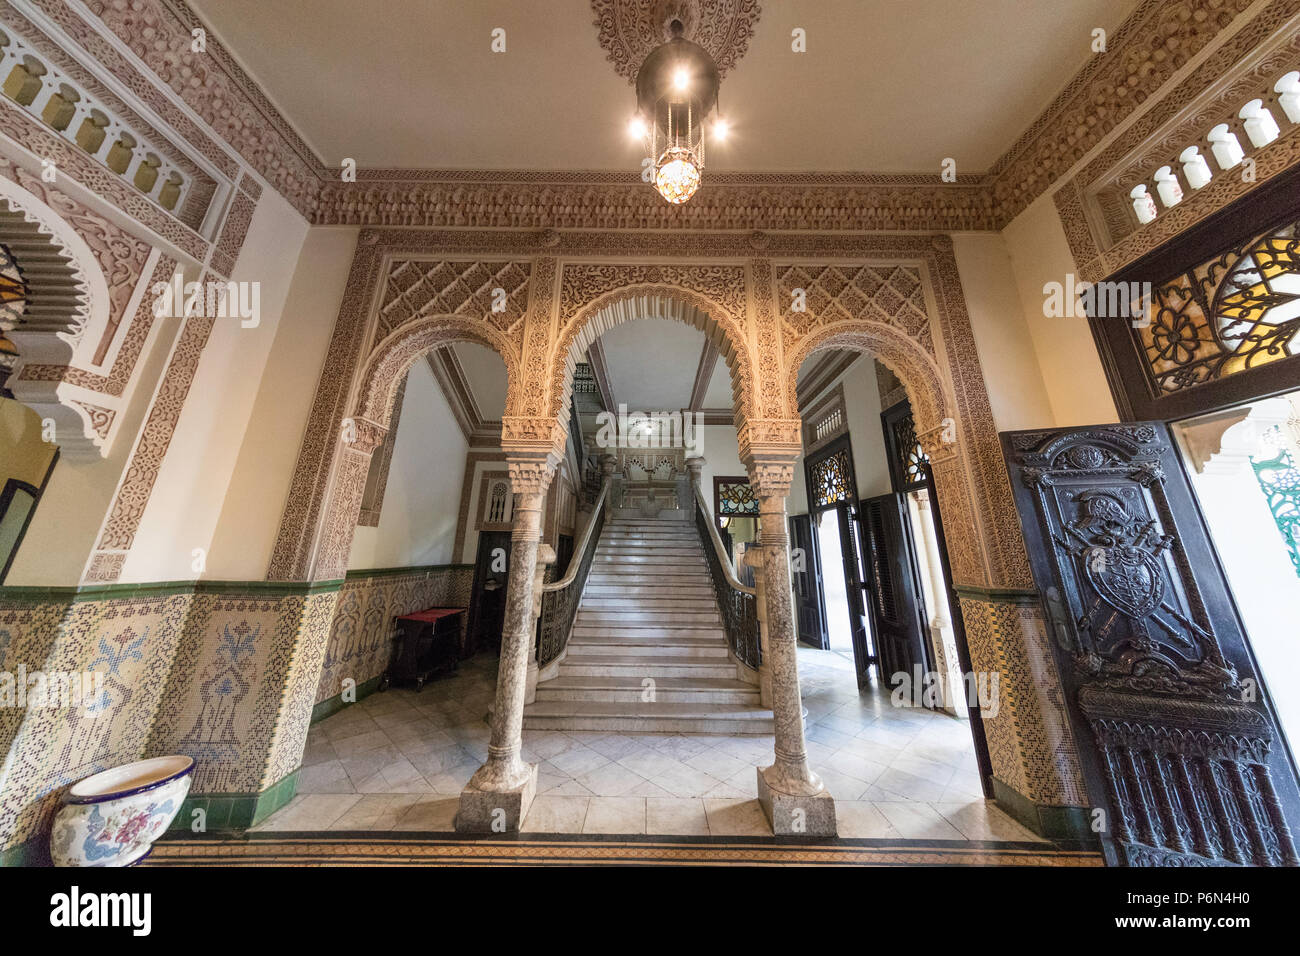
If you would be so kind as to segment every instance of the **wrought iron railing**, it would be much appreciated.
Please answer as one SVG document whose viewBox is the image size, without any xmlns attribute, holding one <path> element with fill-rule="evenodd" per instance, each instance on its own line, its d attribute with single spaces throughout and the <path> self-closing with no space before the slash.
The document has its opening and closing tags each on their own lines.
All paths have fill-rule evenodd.
<svg viewBox="0 0 1300 956">
<path fill-rule="evenodd" d="M 757 616 L 756 590 L 743 584 L 738 580 L 699 488 L 696 484 L 694 488 L 696 525 L 701 536 L 712 579 L 715 594 L 731 649 L 736 658 L 752 669 L 757 670 L 761 662 L 760 628 Z"/>
<path fill-rule="evenodd" d="M 603 526 L 606 502 L 609 498 L 612 479 L 606 479 L 596 500 L 590 519 L 574 549 L 565 575 L 557 581 L 546 583 L 543 588 L 538 634 L 538 665 L 543 668 L 560 657 L 567 644 Z"/>
</svg>

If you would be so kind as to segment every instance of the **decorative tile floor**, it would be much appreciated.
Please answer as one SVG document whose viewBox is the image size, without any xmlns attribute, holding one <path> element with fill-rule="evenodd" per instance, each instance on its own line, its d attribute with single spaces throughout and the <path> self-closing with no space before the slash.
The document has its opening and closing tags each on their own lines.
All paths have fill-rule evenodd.
<svg viewBox="0 0 1300 956">
<path fill-rule="evenodd" d="M 397 688 L 371 696 L 311 727 L 296 798 L 254 829 L 258 831 L 451 831 L 461 788 L 486 757 L 489 729 L 485 716 L 495 690 L 496 660 L 480 658 L 464 662 L 457 674 L 428 684 L 422 693 Z M 1042 841 L 982 797 L 969 729 L 964 722 L 924 710 L 893 707 L 884 692 L 857 693 L 852 664 L 839 654 L 799 648 L 810 762 L 835 798 L 840 837 L 921 840 Z M 539 765 L 538 795 L 524 823 L 524 833 L 713 836 L 760 836 L 772 834 L 756 799 L 755 767 L 771 762 L 772 737 L 524 731 L 524 758 Z"/>
</svg>

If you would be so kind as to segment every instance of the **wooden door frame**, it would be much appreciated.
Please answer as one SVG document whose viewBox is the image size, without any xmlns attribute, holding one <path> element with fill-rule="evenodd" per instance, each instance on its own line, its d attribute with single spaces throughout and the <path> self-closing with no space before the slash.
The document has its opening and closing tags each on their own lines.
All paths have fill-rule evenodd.
<svg viewBox="0 0 1300 956">
<path fill-rule="evenodd" d="M 974 667 L 959 597 L 956 593 L 940 507 L 931 466 L 927 460 L 922 466 L 925 476 L 924 482 L 907 483 L 903 467 L 904 450 L 899 447 L 893 426 L 896 421 L 912 413 L 909 402 L 905 399 L 880 412 L 881 421 L 889 464 L 891 483 L 897 493 L 905 495 L 912 490 L 925 490 L 928 496 L 942 575 L 959 665 L 964 675 L 974 674 Z M 995 795 L 992 784 L 993 770 L 986 729 L 978 708 L 971 708 L 967 702 L 966 708 L 982 787 L 986 798 L 993 799 Z M 909 526 L 905 533 L 912 534 Z"/>
<path fill-rule="evenodd" d="M 862 564 L 861 554 L 854 554 L 853 537 L 846 526 L 860 515 L 860 508 L 850 432 L 845 431 L 804 457 L 805 487 L 807 491 L 809 517 L 814 550 L 820 563 L 820 549 L 819 516 L 827 511 L 835 510 L 840 529 L 841 556 L 846 596 L 849 602 L 850 626 L 853 632 L 854 593 L 862 604 L 860 614 L 867 622 L 867 638 L 874 641 L 870 628 L 870 607 L 865 596 L 867 581 L 855 583 L 851 576 L 850 559 L 856 569 Z M 814 486 L 811 475 L 814 466 L 842 449 L 847 452 L 848 471 L 847 482 L 850 499 L 818 507 L 814 500 Z M 873 648 L 864 641 L 860 660 L 858 642 L 851 632 L 859 688 L 864 686 L 862 678 L 878 660 L 878 655 L 872 652 Z M 824 619 L 824 628 L 829 644 L 829 621 L 825 619 L 824 567 L 817 578 Z M 852 509 L 850 515 L 844 509 Z"/>
</svg>

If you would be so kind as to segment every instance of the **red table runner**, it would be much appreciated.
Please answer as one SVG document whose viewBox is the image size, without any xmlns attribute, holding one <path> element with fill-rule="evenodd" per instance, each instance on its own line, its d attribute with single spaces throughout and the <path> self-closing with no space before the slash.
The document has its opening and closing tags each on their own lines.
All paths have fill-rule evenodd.
<svg viewBox="0 0 1300 956">
<path fill-rule="evenodd" d="M 431 608 L 421 611 L 399 616 L 398 620 L 412 620 L 429 623 L 432 623 L 444 617 L 462 612 L 466 610 L 465 608 Z"/>
</svg>

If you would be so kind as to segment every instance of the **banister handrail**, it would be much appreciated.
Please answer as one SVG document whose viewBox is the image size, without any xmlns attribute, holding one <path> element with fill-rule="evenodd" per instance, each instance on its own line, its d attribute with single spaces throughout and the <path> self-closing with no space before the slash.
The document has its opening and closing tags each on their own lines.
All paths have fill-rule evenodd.
<svg viewBox="0 0 1300 956">
<path fill-rule="evenodd" d="M 743 584 L 736 576 L 729 556 L 728 556 L 699 485 L 692 481 L 692 486 L 696 505 L 705 517 L 710 539 L 718 558 L 727 582 L 732 588 L 751 595 L 756 595 L 756 589 Z"/>
<path fill-rule="evenodd" d="M 537 658 L 539 667 L 545 667 L 564 655 L 598 544 L 611 487 L 615 480 L 614 475 L 606 475 L 590 516 L 574 550 L 564 577 L 557 581 L 542 585 L 537 638 Z"/>
<path fill-rule="evenodd" d="M 696 507 L 694 516 L 699 534 L 711 541 L 712 547 L 705 545 L 705 553 L 716 598 L 732 654 L 738 662 L 753 670 L 760 669 L 762 658 L 760 624 L 758 618 L 756 589 L 742 584 L 737 578 L 697 482 L 692 480 Z"/>
<path fill-rule="evenodd" d="M 609 489 L 613 482 L 613 477 L 605 477 L 601 489 L 592 510 L 591 516 L 586 523 L 582 534 L 574 547 L 565 576 L 560 580 L 548 583 L 543 586 L 543 592 L 551 592 L 560 590 L 572 584 L 578 573 L 582 560 L 582 556 L 586 549 L 593 530 L 597 525 L 596 519 L 603 509 L 607 498 Z"/>
</svg>

